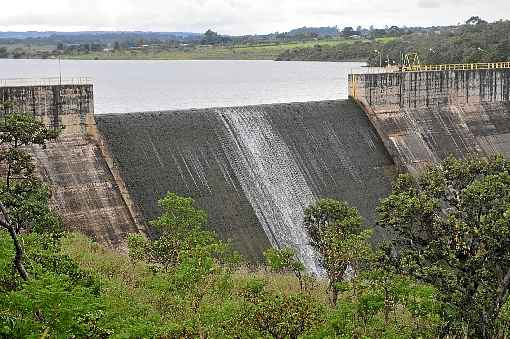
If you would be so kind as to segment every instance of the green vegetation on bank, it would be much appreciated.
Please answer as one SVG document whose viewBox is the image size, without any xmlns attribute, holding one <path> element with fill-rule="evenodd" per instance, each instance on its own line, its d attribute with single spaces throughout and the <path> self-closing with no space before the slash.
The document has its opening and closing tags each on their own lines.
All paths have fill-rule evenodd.
<svg viewBox="0 0 510 339">
<path fill-rule="evenodd" d="M 44 58 L 134 60 L 154 59 L 159 60 L 285 60 L 308 61 L 367 61 L 373 66 L 399 64 L 404 53 L 418 53 L 423 63 L 431 64 L 505 61 L 510 59 L 510 21 L 502 21 L 488 23 L 478 17 L 472 17 L 463 25 L 436 27 L 401 27 L 393 26 L 382 29 L 357 27 L 346 27 L 341 30 L 336 27 L 302 28 L 283 33 L 273 33 L 265 35 L 231 36 L 221 35 L 211 30 L 202 34 L 182 33 L 130 32 L 55 33 L 47 36 L 20 38 L 0 38 L 0 58 Z"/>
<path fill-rule="evenodd" d="M 298 259 L 295 248 L 269 249 L 265 252 L 266 265 L 255 269 L 247 267 L 228 242 L 221 241 L 208 229 L 206 212 L 195 207 L 193 199 L 169 193 L 159 202 L 164 213 L 151 223 L 155 237 L 133 234 L 127 239 L 128 255 L 116 253 L 79 234 L 62 233 L 57 217 L 48 209 L 48 189 L 33 177 L 30 155 L 17 145 L 40 145 L 56 135 L 28 115 L 9 114 L 0 124 L 1 164 L 9 169 L 1 181 L 0 210 L 0 338 L 330 338 L 508 338 L 510 331 L 510 162 L 499 156 L 488 159 L 458 160 L 451 158 L 417 176 L 401 175 L 395 182 L 391 194 L 381 201 L 377 210 L 379 226 L 387 231 L 389 241 L 373 245 L 371 225 L 364 225 L 358 211 L 343 202 L 331 199 L 319 200 L 304 211 L 304 225 L 325 271 L 324 277 L 310 276 Z"/>
<path fill-rule="evenodd" d="M 293 41 L 252 43 L 221 45 L 204 45 L 198 44 L 163 46 L 162 45 L 141 47 L 98 50 L 88 49 L 81 50 L 77 49 L 69 49 L 61 54 L 51 52 L 51 46 L 47 46 L 37 49 L 30 49 L 24 48 L 20 45 L 2 47 L 0 42 L 0 57 L 27 58 L 55 58 L 59 56 L 64 59 L 93 60 L 274 60 L 281 54 L 290 49 L 313 47 L 319 40 L 322 45 L 329 46 L 334 46 L 353 43 L 353 40 L 344 38 L 326 38 L 328 39 Z"/>
<path fill-rule="evenodd" d="M 483 21 L 473 23 L 469 23 L 461 26 L 437 28 L 433 31 L 425 33 L 421 32 L 401 35 L 395 38 L 374 40 L 369 41 L 363 40 L 347 45 L 329 46 L 318 43 L 314 47 L 290 49 L 280 55 L 277 60 L 329 61 L 342 61 L 348 59 L 357 59 L 368 60 L 369 64 L 373 66 L 399 64 L 401 60 L 401 55 L 407 53 L 418 53 L 423 64 L 462 63 L 491 62 L 510 60 L 510 21 L 500 21 L 493 23 L 487 23 Z"/>
</svg>

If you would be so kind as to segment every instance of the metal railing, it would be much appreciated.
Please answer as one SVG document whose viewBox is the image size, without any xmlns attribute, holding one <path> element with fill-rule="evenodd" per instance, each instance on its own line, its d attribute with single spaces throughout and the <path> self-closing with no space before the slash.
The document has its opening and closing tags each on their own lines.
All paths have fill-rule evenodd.
<svg viewBox="0 0 510 339">
<path fill-rule="evenodd" d="M 350 74 L 371 74 L 390 73 L 395 72 L 399 71 L 399 70 L 398 66 L 374 67 L 376 66 L 364 66 L 366 67 L 362 67 L 352 68 Z"/>
<path fill-rule="evenodd" d="M 503 69 L 510 68 L 510 62 L 497 62 L 493 63 L 482 63 L 460 64 L 450 64 L 428 65 L 421 65 L 403 66 L 401 70 L 404 72 L 436 71 L 455 70 L 472 70 L 495 69 Z"/>
<path fill-rule="evenodd" d="M 34 86 L 45 86 L 68 85 L 85 85 L 92 84 L 92 79 L 88 77 L 75 77 L 69 78 L 51 77 L 46 78 L 20 78 L 0 79 L 0 87 L 11 87 Z"/>
</svg>

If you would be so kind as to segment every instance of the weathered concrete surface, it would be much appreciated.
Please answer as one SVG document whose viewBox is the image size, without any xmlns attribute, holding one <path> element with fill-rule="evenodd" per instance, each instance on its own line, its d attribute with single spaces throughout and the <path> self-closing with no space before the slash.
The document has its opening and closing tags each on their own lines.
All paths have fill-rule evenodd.
<svg viewBox="0 0 510 339">
<path fill-rule="evenodd" d="M 39 175 L 52 189 L 52 207 L 62 218 L 68 229 L 79 231 L 104 244 L 114 248 L 122 248 L 127 234 L 140 232 L 131 216 L 99 148 L 94 142 L 85 136 L 77 135 L 61 137 L 58 141 L 48 143 L 46 149 L 34 146 L 30 149 L 36 160 Z"/>
<path fill-rule="evenodd" d="M 128 195 L 122 193 L 123 179 L 115 175 L 115 168 L 108 163 L 108 153 L 96 131 L 95 127 L 92 85 L 59 85 L 55 86 L 34 86 L 0 87 L 0 100 L 13 102 L 14 106 L 9 112 L 28 113 L 38 117 L 49 126 L 56 128 L 65 127 L 59 139 L 49 143 L 45 149 L 35 146 L 30 148 L 37 166 L 38 174 L 52 189 L 51 207 L 60 214 L 67 229 L 79 231 L 110 247 L 125 249 L 125 238 L 128 233 L 144 232 L 143 227 L 136 222 L 136 214 L 130 209 L 131 205 Z"/>
<path fill-rule="evenodd" d="M 236 249 L 253 261 L 260 260 L 262 251 L 271 245 L 304 245 L 305 239 L 298 239 L 302 233 L 296 223 L 302 220 L 302 207 L 320 197 L 330 197 L 346 200 L 358 208 L 369 223 L 373 222 L 376 202 L 389 191 L 393 164 L 375 131 L 362 111 L 350 101 L 323 102 L 267 105 L 244 107 L 96 116 L 97 126 L 107 143 L 117 166 L 131 196 L 147 221 L 161 213 L 156 201 L 169 191 L 194 198 L 200 207 L 208 211 L 211 227 L 224 239 L 232 239 Z"/>
<path fill-rule="evenodd" d="M 459 159 L 475 155 L 483 156 L 499 153 L 510 157 L 510 69 L 491 69 L 487 70 L 453 71 L 440 71 L 354 75 L 350 77 L 350 85 L 351 93 L 363 108 L 379 133 L 395 162 L 405 170 L 415 173 L 430 165 L 444 159 L 451 154 Z"/>
<path fill-rule="evenodd" d="M 402 108 L 418 108 L 451 105 L 468 105 L 486 102 L 508 102 L 510 95 L 510 69 L 483 69 L 477 70 L 428 71 L 414 72 L 398 72 L 350 75 L 349 80 L 350 97 L 355 97 L 372 107 L 374 113 L 398 111 Z M 355 83 L 353 88 L 353 79 Z"/>
<path fill-rule="evenodd" d="M 41 118 L 48 126 L 59 128 L 65 125 L 64 135 L 86 134 L 88 128 L 94 126 L 94 112 L 93 89 L 93 85 L 58 85 L 54 86 L 26 86 L 0 87 L 0 102 L 10 102 L 15 105 L 8 112 L 26 113 L 30 113 Z"/>
</svg>

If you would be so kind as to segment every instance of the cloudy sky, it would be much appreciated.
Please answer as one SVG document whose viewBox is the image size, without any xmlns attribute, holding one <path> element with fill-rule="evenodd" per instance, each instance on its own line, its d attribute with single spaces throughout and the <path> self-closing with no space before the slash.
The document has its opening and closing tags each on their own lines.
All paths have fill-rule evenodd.
<svg viewBox="0 0 510 339">
<path fill-rule="evenodd" d="M 88 30 L 141 30 L 164 31 L 185 31 L 202 32 L 210 28 L 225 34 L 241 34 L 264 33 L 283 31 L 302 26 L 371 26 L 382 27 L 390 25 L 424 26 L 454 24 L 464 21 L 472 15 L 477 15 L 489 21 L 510 18 L 510 0 L 504 0 L 376 0 L 207 0 L 2 0 L 0 11 L 0 31 L 51 30 L 67 31 Z"/>
</svg>

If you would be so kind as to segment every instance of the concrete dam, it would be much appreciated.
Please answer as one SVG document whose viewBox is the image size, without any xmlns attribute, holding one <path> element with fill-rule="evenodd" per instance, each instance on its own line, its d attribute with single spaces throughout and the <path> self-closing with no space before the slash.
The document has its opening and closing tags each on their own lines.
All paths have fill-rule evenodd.
<svg viewBox="0 0 510 339">
<path fill-rule="evenodd" d="M 331 197 L 345 200 L 358 207 L 368 223 L 374 222 L 373 212 L 377 202 L 390 188 L 393 163 L 378 136 L 363 112 L 351 101 L 319 102 L 269 105 L 184 111 L 150 112 L 116 115 L 97 115 L 96 119 L 99 132 L 105 139 L 134 202 L 146 220 L 158 216 L 157 200 L 169 191 L 195 198 L 199 206 L 207 210 L 212 228 L 224 239 L 231 239 L 238 250 L 253 261 L 260 260 L 263 251 L 269 246 L 291 246 L 298 249 L 302 260 L 310 267 L 315 267 L 314 257 L 302 226 L 303 210 L 320 197 Z"/>
<path fill-rule="evenodd" d="M 271 246 L 293 246 L 310 271 L 319 270 L 302 225 L 304 209 L 319 198 L 329 197 L 344 200 L 358 208 L 369 226 L 375 223 L 374 211 L 379 200 L 388 194 L 395 172 L 402 171 L 416 173 L 452 154 L 457 157 L 482 156 L 498 153 L 510 156 L 510 65 L 476 64 L 476 66 L 454 65 L 439 69 L 422 69 L 349 75 L 350 100 L 331 101 L 121 114 L 94 115 L 92 86 L 88 84 L 11 87 L 0 87 L 1 99 L 18 102 L 17 110 L 31 113 L 54 127 L 66 125 L 63 135 L 46 149 L 33 148 L 40 175 L 53 189 L 52 205 L 63 217 L 68 228 L 82 231 L 101 242 L 115 248 L 125 249 L 124 239 L 128 233 L 141 232 L 151 234 L 147 223 L 161 212 L 156 201 L 169 191 L 191 197 L 209 214 L 209 226 L 223 239 L 231 239 L 236 249 L 252 262 L 261 262 L 263 250 Z"/>
</svg>

